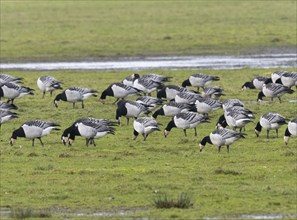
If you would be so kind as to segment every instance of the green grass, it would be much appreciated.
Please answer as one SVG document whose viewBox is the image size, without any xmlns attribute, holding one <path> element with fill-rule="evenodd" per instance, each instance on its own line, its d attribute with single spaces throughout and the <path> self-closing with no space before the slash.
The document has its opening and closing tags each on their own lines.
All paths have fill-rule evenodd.
<svg viewBox="0 0 297 220">
<path fill-rule="evenodd" d="M 69 60 L 90 60 L 113 56 L 135 56 L 205 54 L 227 54 L 260 53 L 270 51 L 274 49 L 282 50 L 288 48 L 293 49 L 296 45 L 296 1 L 48 1 L 15 1 L 1 0 L 1 33 L 0 37 L 1 49 L 0 57 L 2 62 L 13 61 Z"/>
<path fill-rule="evenodd" d="M 84 138 L 78 137 L 71 147 L 65 146 L 60 141 L 61 132 L 56 131 L 43 138 L 44 148 L 36 140 L 35 147 L 31 147 L 31 140 L 18 138 L 15 146 L 8 145 L 12 131 L 20 126 L 23 122 L 37 118 L 59 122 L 62 130 L 71 125 L 77 118 L 89 116 L 114 120 L 116 106 L 112 104 L 113 98 L 107 98 L 106 104 L 101 104 L 97 98 L 92 97 L 85 101 L 85 110 L 78 106 L 74 110 L 71 103 L 60 102 L 59 108 L 54 108 L 53 99 L 48 93 L 43 100 L 42 94 L 37 88 L 36 81 L 40 75 L 51 75 L 64 82 L 64 87 L 77 86 L 96 88 L 101 92 L 111 83 L 118 81 L 133 73 L 132 71 L 41 71 L 6 71 L 6 73 L 24 78 L 24 85 L 36 89 L 35 95 L 15 100 L 20 117 L 3 125 L 0 132 L 1 178 L 0 206 L 23 210 L 47 210 L 56 218 L 62 218 L 71 214 L 58 215 L 58 213 L 76 212 L 89 213 L 102 211 L 117 212 L 121 210 L 135 211 L 124 216 L 160 218 L 194 219 L 206 216 L 247 214 L 296 213 L 296 153 L 296 137 L 291 138 L 288 147 L 283 143 L 283 136 L 286 126 L 280 129 L 280 137 L 276 138 L 273 130 L 268 140 L 264 130 L 257 139 L 254 133 L 254 124 L 248 124 L 246 132 L 248 138 L 237 141 L 231 146 L 229 155 L 224 146 L 219 154 L 216 147 L 207 145 L 200 154 L 198 144 L 201 139 L 215 129 L 215 124 L 222 110 L 211 113 L 211 122 L 198 126 L 198 137 L 194 137 L 194 130 L 188 130 L 188 138 L 184 137 L 183 130 L 173 129 L 166 139 L 161 132 L 154 132 L 144 142 L 140 136 L 134 142 L 132 123 L 126 126 L 124 117 L 123 124 L 117 128 L 116 134 L 96 140 L 97 147 L 86 147 Z M 276 100 L 272 102 L 256 103 L 257 91 L 253 90 L 241 91 L 241 85 L 255 75 L 269 75 L 277 69 L 244 69 L 240 70 L 206 70 L 201 72 L 220 76 L 221 80 L 212 84 L 222 86 L 225 90 L 225 99 L 235 97 L 244 100 L 246 107 L 257 112 L 255 124 L 263 113 L 274 110 L 291 119 L 296 117 L 296 103 L 287 102 L 291 99 L 296 99 L 296 94 L 284 96 L 281 104 Z M 151 202 L 159 195 L 179 195 L 186 191 L 191 197 L 192 206 L 187 209 L 157 209 Z M 179 84 L 191 74 L 197 72 L 192 70 L 146 70 L 139 73 L 155 72 L 174 77 L 171 84 Z M 162 131 L 171 118 L 158 117 L 158 121 L 162 124 Z"/>
</svg>

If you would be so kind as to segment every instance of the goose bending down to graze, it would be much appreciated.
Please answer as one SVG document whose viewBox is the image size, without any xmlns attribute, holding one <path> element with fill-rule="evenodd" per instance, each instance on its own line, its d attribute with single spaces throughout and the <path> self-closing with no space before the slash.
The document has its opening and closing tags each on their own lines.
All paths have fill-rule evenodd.
<svg viewBox="0 0 297 220">
<path fill-rule="evenodd" d="M 287 123 L 287 119 L 283 116 L 277 113 L 272 112 L 268 112 L 261 116 L 260 119 L 255 128 L 255 132 L 257 137 L 259 137 L 259 135 L 262 129 L 263 128 L 267 130 L 267 138 L 269 138 L 269 131 L 272 130 L 276 129 L 276 135 L 278 138 L 278 129 L 283 125 Z"/>
<path fill-rule="evenodd" d="M 215 110 L 222 108 L 222 103 L 214 99 L 213 99 L 206 97 L 198 97 L 198 98 L 195 103 L 196 108 L 197 112 L 205 115 L 209 115 L 207 114 Z"/>
<path fill-rule="evenodd" d="M 75 107 L 75 103 L 77 102 L 81 102 L 82 104 L 82 108 L 84 108 L 84 100 L 90 97 L 91 96 L 97 97 L 98 96 L 94 93 L 98 93 L 98 91 L 88 88 L 73 87 L 65 90 L 60 94 L 59 94 L 55 97 L 54 102 L 55 106 L 58 107 L 58 103 L 60 100 L 73 103 L 73 108 Z"/>
<path fill-rule="evenodd" d="M 8 110 L 4 110 L 0 109 L 0 129 L 2 124 L 11 120 L 15 118 L 18 118 L 18 114 L 10 111 Z"/>
<path fill-rule="evenodd" d="M 150 133 L 151 134 L 154 131 L 160 131 L 158 122 L 155 120 L 149 117 L 140 117 L 142 118 L 135 119 L 133 125 L 134 129 L 133 134 L 134 135 L 133 140 L 135 140 L 140 133 L 144 138 L 144 142 Z"/>
<path fill-rule="evenodd" d="M 273 83 L 277 83 L 276 82 L 283 74 L 287 72 L 288 71 L 276 71 L 271 74 L 271 78 Z"/>
<path fill-rule="evenodd" d="M 219 77 L 205 74 L 203 74 L 197 73 L 199 74 L 194 74 L 190 76 L 187 80 L 183 81 L 182 86 L 183 87 L 190 86 L 197 87 L 197 88 L 199 92 L 199 88 L 203 88 L 203 89 L 207 86 L 213 81 L 219 81 L 220 79 Z"/>
<path fill-rule="evenodd" d="M 140 91 L 134 87 L 128 86 L 122 83 L 112 83 L 112 84 L 108 86 L 108 88 L 103 91 L 100 97 L 100 100 L 103 104 L 107 96 L 115 97 L 116 99 L 115 103 L 120 99 L 124 99 L 124 98 L 138 94 Z"/>
<path fill-rule="evenodd" d="M 133 87 L 141 91 L 145 94 L 149 95 L 154 91 L 161 87 L 162 83 L 151 80 L 150 79 L 141 77 L 142 78 L 136 78 L 133 82 Z"/>
<path fill-rule="evenodd" d="M 53 77 L 49 76 L 42 76 L 37 79 L 37 85 L 39 89 L 43 92 L 43 96 L 42 97 L 44 98 L 46 92 L 50 92 L 50 96 L 52 96 L 52 92 L 55 90 L 60 89 L 64 89 L 61 86 L 62 82 L 61 82 L 57 80 Z"/>
<path fill-rule="evenodd" d="M 286 145 L 288 144 L 290 136 L 297 136 L 297 118 L 294 119 L 290 121 L 289 122 L 286 130 L 284 136 L 284 141 Z"/>
<path fill-rule="evenodd" d="M 277 83 L 278 83 L 290 88 L 293 86 L 296 86 L 297 89 L 297 72 L 285 72 L 274 82 Z"/>
<path fill-rule="evenodd" d="M 150 96 L 144 96 L 137 98 L 136 102 L 140 103 L 141 104 L 146 105 L 148 108 L 148 112 L 150 113 L 155 110 L 155 109 L 163 104 L 163 101 L 161 99 L 152 97 Z"/>
<path fill-rule="evenodd" d="M 200 152 L 202 151 L 206 144 L 207 143 L 218 146 L 218 152 L 220 152 L 222 146 L 226 146 L 227 148 L 228 154 L 229 152 L 229 148 L 231 144 L 232 144 L 239 139 L 244 138 L 246 134 L 238 132 L 224 128 L 218 128 L 218 129 L 210 133 L 210 135 L 203 138 L 199 145 L 200 147 Z"/>
<path fill-rule="evenodd" d="M 273 98 L 277 97 L 281 104 L 281 99 L 280 97 L 287 93 L 290 94 L 291 94 L 295 91 L 288 87 L 281 85 L 283 84 L 273 83 L 267 83 L 269 84 L 264 84 L 262 88 L 262 91 L 259 92 L 257 101 L 262 101 L 263 99 L 263 97 L 270 97 L 272 101 L 273 99 Z"/>
<path fill-rule="evenodd" d="M 19 77 L 14 77 L 10 75 L 6 74 L 0 74 L 0 85 L 6 83 L 10 82 L 15 83 L 20 83 L 21 85 L 23 78 Z"/>
<path fill-rule="evenodd" d="M 22 137 L 30 139 L 32 139 L 32 146 L 34 146 L 34 142 L 35 138 L 39 139 L 40 142 L 43 147 L 44 145 L 41 139 L 42 136 L 49 135 L 52 130 L 60 130 L 60 129 L 56 127 L 60 126 L 60 125 L 54 122 L 45 121 L 41 120 L 32 120 L 34 121 L 29 121 L 22 124 L 20 128 L 19 128 L 14 131 L 13 132 L 11 137 L 10 144 L 13 145 L 18 137 Z"/>
<path fill-rule="evenodd" d="M 115 128 L 113 128 L 114 124 L 114 123 L 104 119 L 84 118 L 78 120 L 69 127 L 66 129 L 64 131 L 61 138 L 65 146 L 66 140 L 69 134 L 68 143 L 68 145 L 72 145 L 75 140 L 75 136 L 80 136 L 85 137 L 86 141 L 86 146 L 87 146 L 92 143 L 95 147 L 96 145 L 94 139 L 103 137 L 107 135 L 108 134 L 115 134 Z"/>
<path fill-rule="evenodd" d="M 184 113 L 179 113 L 175 116 L 172 119 L 168 124 L 164 132 L 164 136 L 167 137 L 170 132 L 172 128 L 176 127 L 177 128 L 183 129 L 185 137 L 186 135 L 187 137 L 186 130 L 186 129 L 190 128 L 194 128 L 195 134 L 196 137 L 197 135 L 197 133 L 196 128 L 199 124 L 204 122 L 208 122 L 208 117 L 196 113 L 190 112 L 182 112 Z"/>
<path fill-rule="evenodd" d="M 157 82 L 162 84 L 166 82 L 170 82 L 170 81 L 172 77 L 170 77 L 158 74 L 157 74 L 152 73 L 148 74 L 141 76 L 138 74 L 134 74 L 134 78 L 137 79 L 137 78 L 141 78 L 152 81 Z"/>
<path fill-rule="evenodd" d="M 174 116 L 178 114 L 178 113 L 185 112 L 192 110 L 195 111 L 194 106 L 187 103 L 177 103 L 174 101 L 172 101 L 168 103 L 163 105 L 162 107 L 154 112 L 152 116 L 155 120 L 158 116 L 158 115 L 165 116 L 173 117 Z"/>
<path fill-rule="evenodd" d="M 235 106 L 239 106 L 244 107 L 244 103 L 240 100 L 238 99 L 228 99 L 224 101 L 223 100 L 222 106 L 225 111 L 228 107 L 229 108 Z"/>
<path fill-rule="evenodd" d="M 242 90 L 248 89 L 246 88 L 253 89 L 262 90 L 262 88 L 263 84 L 267 84 L 272 82 L 271 78 L 270 77 L 262 76 L 257 76 L 252 79 L 252 80 L 247 82 L 243 84 L 241 88 L 242 88 Z"/>
<path fill-rule="evenodd" d="M 124 84 L 128 86 L 129 86 L 133 87 L 134 75 L 135 74 L 133 74 L 128 76 L 121 82 Z M 139 73 L 138 75 L 140 76 Z"/>
<path fill-rule="evenodd" d="M 178 103 L 182 103 L 195 104 L 196 100 L 201 97 L 199 94 L 189 91 L 185 91 L 187 92 L 182 92 L 177 94 L 174 99 L 175 102 Z"/>
<path fill-rule="evenodd" d="M 33 91 L 35 90 L 28 87 L 21 86 L 13 83 L 5 83 L 1 85 L 0 86 L 0 100 L 2 96 L 3 97 L 8 99 L 8 101 L 6 102 L 13 104 L 14 100 L 14 99 L 24 97 L 22 96 L 29 95 L 34 95 Z"/>
<path fill-rule="evenodd" d="M 120 117 L 123 116 L 127 118 L 127 126 L 129 123 L 129 118 L 138 118 L 139 115 L 143 113 L 144 114 L 148 114 L 149 112 L 148 105 L 144 104 L 142 104 L 136 101 L 132 101 L 120 100 L 117 104 L 116 117 L 117 122 L 118 120 L 118 124 L 120 124 Z"/>
<path fill-rule="evenodd" d="M 164 98 L 168 100 L 174 100 L 176 95 L 179 93 L 190 91 L 188 89 L 180 86 L 174 85 L 166 85 L 168 86 L 164 86 L 161 90 L 158 91 L 157 96 L 157 97 L 161 99 L 162 98 Z"/>
<path fill-rule="evenodd" d="M 19 108 L 13 104 L 11 104 L 4 102 L 0 101 L 0 109 L 5 110 L 16 110 Z"/>
<path fill-rule="evenodd" d="M 204 88 L 203 93 L 202 91 L 202 96 L 205 97 L 211 98 L 217 100 L 222 96 L 226 95 L 222 92 L 224 91 L 221 87 L 217 86 L 213 86 L 215 87 L 208 87 Z"/>
</svg>

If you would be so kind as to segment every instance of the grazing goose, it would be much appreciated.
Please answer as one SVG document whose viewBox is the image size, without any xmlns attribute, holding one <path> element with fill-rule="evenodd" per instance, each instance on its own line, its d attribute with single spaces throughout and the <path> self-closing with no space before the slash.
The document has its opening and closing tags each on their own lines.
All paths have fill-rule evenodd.
<svg viewBox="0 0 297 220">
<path fill-rule="evenodd" d="M 217 86 L 213 86 L 215 87 L 208 87 L 204 88 L 203 93 L 202 91 L 202 96 L 205 97 L 211 98 L 217 100 L 222 96 L 226 95 L 222 92 L 224 91 L 221 87 Z"/>
<path fill-rule="evenodd" d="M 34 95 L 33 91 L 35 90 L 28 87 L 24 87 L 13 83 L 5 83 L 1 85 L 0 90 L 0 100 L 2 96 L 8 99 L 8 104 L 10 101 L 12 105 L 14 101 L 14 99 L 24 97 L 22 96 L 29 95 Z"/>
<path fill-rule="evenodd" d="M 140 92 L 139 91 L 139 90 L 133 87 L 125 85 L 126 84 L 120 83 L 112 83 L 112 84 L 108 86 L 108 88 L 103 91 L 101 95 L 100 100 L 103 104 L 107 96 L 115 97 L 117 100 L 113 103 L 116 103 L 120 98 L 123 99 L 127 97 L 135 95 Z"/>
<path fill-rule="evenodd" d="M 128 76 L 121 82 L 124 84 L 128 86 L 129 86 L 133 87 L 134 75 L 135 74 Z"/>
<path fill-rule="evenodd" d="M 76 136 L 81 136 L 86 138 L 86 146 L 90 145 L 89 144 L 89 143 L 94 145 L 95 147 L 96 145 L 94 139 L 103 137 L 108 134 L 115 134 L 115 128 L 108 126 L 104 124 L 99 124 L 93 121 L 89 120 L 81 120 L 74 124 L 74 126 L 70 127 L 64 131 L 63 136 L 64 136 L 66 132 L 70 132 L 69 133 L 68 145 L 72 145 L 74 141 Z"/>
<path fill-rule="evenodd" d="M 290 88 L 293 86 L 296 86 L 297 89 L 297 72 L 285 72 L 274 82 L 277 83 L 278 83 Z"/>
<path fill-rule="evenodd" d="M 285 72 L 286 74 L 286 71 L 276 71 L 271 74 L 271 78 L 273 83 L 277 83 L 276 82 Z"/>
<path fill-rule="evenodd" d="M 5 110 L 17 110 L 18 109 L 17 106 L 16 106 L 13 104 L 11 104 L 0 101 L 0 109 Z"/>
<path fill-rule="evenodd" d="M 207 114 L 209 113 L 220 108 L 222 108 L 222 103 L 214 99 L 209 98 L 205 97 L 200 97 L 196 100 L 195 104 L 197 112 L 205 115 L 209 115 Z"/>
<path fill-rule="evenodd" d="M 186 91 L 188 92 L 183 92 L 179 93 L 175 96 L 174 101 L 177 103 L 182 103 L 195 104 L 196 100 L 201 97 L 200 95 L 190 91 Z"/>
<path fill-rule="evenodd" d="M 197 88 L 199 92 L 199 88 L 203 88 L 207 86 L 213 81 L 219 81 L 220 79 L 219 77 L 210 75 L 202 74 L 198 73 L 200 74 L 194 74 L 192 75 L 186 80 L 182 83 L 182 87 L 190 86 L 197 87 Z"/>
<path fill-rule="evenodd" d="M 262 127 L 267 130 L 267 138 L 269 138 L 269 131 L 273 129 L 277 130 L 276 131 L 276 135 L 278 138 L 278 129 L 283 125 L 287 123 L 286 121 L 287 119 L 281 115 L 277 113 L 272 112 L 268 112 L 260 117 L 260 119 L 255 128 L 255 132 L 257 137 L 259 137 L 259 135 L 262 129 Z"/>
<path fill-rule="evenodd" d="M 99 92 L 97 91 L 92 89 L 86 88 L 73 87 L 65 90 L 60 94 L 58 94 L 54 100 L 54 103 L 57 108 L 58 106 L 58 101 L 62 100 L 63 101 L 72 102 L 73 104 L 73 108 L 75 107 L 75 103 L 77 102 L 81 102 L 82 104 L 82 108 L 84 108 L 84 103 L 83 101 L 91 96 L 97 97 L 97 95 L 95 93 Z"/>
<path fill-rule="evenodd" d="M 135 101 L 141 104 L 146 105 L 148 107 L 148 111 L 149 113 L 155 110 L 155 109 L 163 104 L 163 101 L 161 99 L 152 97 L 150 96 L 144 96 L 140 97 Z"/>
<path fill-rule="evenodd" d="M 46 92 L 50 91 L 50 96 L 52 96 L 52 92 L 55 90 L 60 89 L 62 89 L 61 84 L 63 83 L 57 80 L 53 77 L 49 76 L 42 76 L 37 79 L 37 85 L 39 89 L 43 92 L 43 96 L 42 97 L 44 98 Z"/>
<path fill-rule="evenodd" d="M 127 124 L 129 124 L 129 118 L 137 118 L 141 113 L 148 114 L 149 112 L 148 106 L 144 104 L 142 104 L 136 101 L 130 101 L 120 100 L 117 104 L 118 106 L 116 112 L 116 120 L 118 120 L 118 124 L 120 124 L 120 117 L 123 116 L 127 118 Z"/>
<path fill-rule="evenodd" d="M 149 95 L 163 84 L 159 83 L 161 82 L 157 82 L 144 78 L 140 77 L 142 78 L 139 78 L 135 79 L 133 83 L 133 87 L 141 91 L 145 94 Z"/>
<path fill-rule="evenodd" d="M 115 122 L 110 121 L 106 119 L 100 119 L 90 117 L 86 118 L 81 118 L 77 120 L 69 127 L 65 129 L 61 137 L 61 140 L 65 146 L 68 139 L 69 134 L 74 130 L 74 133 L 78 135 L 79 136 L 81 136 L 76 127 L 78 126 L 75 126 L 79 123 L 85 123 L 83 122 L 89 123 L 96 124 L 99 126 L 112 127 L 117 125 L 117 123 Z M 94 137 L 97 138 L 101 136 L 99 135 L 109 134 L 106 132 L 100 132 Z M 93 144 L 92 141 L 93 140 L 88 140 L 86 137 L 86 142 Z M 73 140 L 72 141 L 73 143 Z"/>
<path fill-rule="evenodd" d="M 224 117 L 225 121 L 226 122 L 218 120 L 220 121 L 216 124 L 223 126 L 221 127 L 226 127 L 226 125 L 227 125 L 235 130 L 238 128 L 240 129 L 240 133 L 244 127 L 249 123 L 253 121 L 251 120 L 255 117 L 253 116 L 251 117 L 250 115 L 245 113 L 236 111 L 229 110 L 224 112 Z"/>
<path fill-rule="evenodd" d="M 252 81 L 247 82 L 243 84 L 241 88 L 242 88 L 242 90 L 248 89 L 246 88 L 253 89 L 262 90 L 262 88 L 263 84 L 267 84 L 272 82 L 271 78 L 270 77 L 262 76 L 257 76 L 253 78 Z"/>
<path fill-rule="evenodd" d="M 135 120 L 134 121 L 133 125 L 134 129 L 133 133 L 134 135 L 133 140 L 135 140 L 140 133 L 144 138 L 144 142 L 145 141 L 149 134 L 153 132 L 154 131 L 160 131 L 159 126 L 159 125 L 156 120 L 153 119 L 148 117 L 142 117 Z"/>
<path fill-rule="evenodd" d="M 139 74 L 134 74 L 134 78 L 141 78 L 152 81 L 157 82 L 162 84 L 166 82 L 170 82 L 170 81 L 172 77 L 169 77 L 157 74 L 151 73 L 152 74 L 147 74 L 141 77 L 140 76 Z"/>
<path fill-rule="evenodd" d="M 280 84 L 274 83 L 267 83 L 269 84 L 264 84 L 262 88 L 262 91 L 259 92 L 258 97 L 258 101 L 262 101 L 263 99 L 263 97 L 270 97 L 273 101 L 273 98 L 277 97 L 281 104 L 281 99 L 280 97 L 287 93 L 290 94 L 291 94 L 295 91 L 287 87 Z"/>
<path fill-rule="evenodd" d="M 0 74 L 0 85 L 6 83 L 10 82 L 15 83 L 20 83 L 21 85 L 23 78 L 18 77 L 14 77 L 7 74 Z"/>
<path fill-rule="evenodd" d="M 151 116 L 155 119 L 159 116 L 157 115 L 168 116 L 173 117 L 174 116 L 178 114 L 178 113 L 185 112 L 192 110 L 192 105 L 185 103 L 177 103 L 174 101 L 172 101 L 168 103 L 163 105 L 161 108 L 154 112 L 155 113 Z"/>
<path fill-rule="evenodd" d="M 199 145 L 200 147 L 200 152 L 202 151 L 206 144 L 207 143 L 218 146 L 218 152 L 220 152 L 222 146 L 226 146 L 227 148 L 228 154 L 229 152 L 229 146 L 239 139 L 241 138 L 245 138 L 245 136 L 246 134 L 238 132 L 224 128 L 218 128 L 218 129 L 210 133 L 210 135 L 203 138 Z"/>
<path fill-rule="evenodd" d="M 60 130 L 60 129 L 55 127 L 60 126 L 59 124 L 53 122 L 49 122 L 40 120 L 32 120 L 34 121 L 30 121 L 26 122 L 19 128 L 14 131 L 13 130 L 12 136 L 10 142 L 11 145 L 13 145 L 18 137 L 24 137 L 30 139 L 32 139 L 32 146 L 34 146 L 34 142 L 35 138 L 39 139 L 40 142 L 42 146 L 44 146 L 43 141 L 42 143 L 41 137 L 47 135 L 53 130 Z"/>
<path fill-rule="evenodd" d="M 297 136 L 297 118 L 296 118 L 294 119 L 290 121 L 289 120 L 288 126 L 285 132 L 284 137 L 284 141 L 287 146 L 289 139 L 291 135 L 296 136 Z"/>
<path fill-rule="evenodd" d="M 179 93 L 185 92 L 189 90 L 188 89 L 180 86 L 174 85 L 166 85 L 168 86 L 164 86 L 161 90 L 158 91 L 157 96 L 157 97 L 161 99 L 162 98 L 164 98 L 170 100 L 174 100 L 176 95 Z"/>
<path fill-rule="evenodd" d="M 226 109 L 234 106 L 239 106 L 244 107 L 244 103 L 238 99 L 228 99 L 226 100 L 222 103 L 222 106 L 225 111 Z"/>
<path fill-rule="evenodd" d="M 17 113 L 12 112 L 8 110 L 4 110 L 0 109 L 0 129 L 2 124 L 15 118 L 19 118 L 18 117 Z"/>
<path fill-rule="evenodd" d="M 167 137 L 172 128 L 175 127 L 183 129 L 185 136 L 187 136 L 186 131 L 186 129 L 190 128 L 194 128 L 195 134 L 196 137 L 197 135 L 197 133 L 196 128 L 199 124 L 204 122 L 208 122 L 208 117 L 206 117 L 202 115 L 191 112 L 182 112 L 184 113 L 179 113 L 175 116 L 173 118 L 168 124 L 164 132 L 164 136 Z"/>
</svg>

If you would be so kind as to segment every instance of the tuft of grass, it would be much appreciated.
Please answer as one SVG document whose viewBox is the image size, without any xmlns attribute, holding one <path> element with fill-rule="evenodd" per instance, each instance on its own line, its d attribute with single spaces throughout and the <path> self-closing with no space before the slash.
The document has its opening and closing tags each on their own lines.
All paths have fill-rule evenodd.
<svg viewBox="0 0 297 220">
<path fill-rule="evenodd" d="M 214 171 L 216 175 L 217 174 L 230 175 L 236 175 L 234 176 L 238 175 L 241 175 L 241 173 L 234 170 L 226 170 L 220 167 L 221 168 L 218 168 Z"/>
<path fill-rule="evenodd" d="M 159 209 L 165 209 L 176 208 L 185 209 L 189 208 L 193 206 L 190 195 L 187 193 L 182 192 L 177 198 L 176 200 L 173 199 L 169 196 L 166 193 L 157 195 L 157 196 L 153 201 L 154 206 Z"/>
<path fill-rule="evenodd" d="M 52 217 L 52 216 L 51 212 L 47 209 L 43 209 L 37 210 L 30 208 L 15 208 L 17 209 L 12 209 L 11 212 L 10 217 L 16 219 L 34 218 L 48 218 Z"/>
</svg>

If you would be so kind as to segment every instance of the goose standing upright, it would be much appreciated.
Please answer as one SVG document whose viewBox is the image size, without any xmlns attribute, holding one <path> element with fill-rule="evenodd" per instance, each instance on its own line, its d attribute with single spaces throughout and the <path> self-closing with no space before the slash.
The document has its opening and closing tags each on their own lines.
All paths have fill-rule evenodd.
<svg viewBox="0 0 297 220">
<path fill-rule="evenodd" d="M 133 125 L 134 129 L 133 133 L 134 135 L 133 140 L 135 140 L 140 133 L 144 138 L 144 142 L 150 133 L 151 134 L 154 131 L 160 131 L 159 126 L 159 125 L 156 120 L 153 119 L 148 117 L 142 117 L 135 120 L 134 121 Z"/>
<path fill-rule="evenodd" d="M 207 143 L 215 145 L 219 146 L 218 147 L 218 152 L 220 152 L 222 146 L 226 146 L 227 148 L 228 154 L 230 145 L 234 143 L 236 141 L 241 138 L 245 138 L 245 136 L 246 134 L 238 132 L 224 128 L 218 128 L 218 129 L 212 132 L 211 132 L 209 136 L 205 136 L 202 140 L 199 145 L 200 147 L 200 152 L 202 151 L 206 144 Z"/>
<path fill-rule="evenodd" d="M 13 145 L 18 137 L 22 137 L 30 139 L 32 139 L 32 146 L 34 146 L 34 142 L 35 138 L 39 139 L 40 142 L 42 146 L 44 146 L 43 141 L 42 143 L 41 137 L 49 134 L 53 130 L 60 130 L 60 129 L 56 127 L 60 126 L 59 124 L 52 122 L 45 121 L 41 120 L 34 120 L 32 121 L 28 121 L 21 125 L 21 127 L 13 131 L 10 142 L 11 145 Z"/>
<path fill-rule="evenodd" d="M 52 96 L 52 92 L 55 90 L 60 89 L 64 89 L 61 86 L 62 82 L 61 82 L 57 80 L 53 77 L 49 76 L 42 76 L 37 79 L 37 85 L 39 89 L 43 92 L 43 96 L 42 97 L 44 98 L 46 92 L 50 91 L 50 96 Z"/>
<path fill-rule="evenodd" d="M 290 136 L 297 136 L 297 118 L 293 119 L 290 121 L 289 122 L 286 130 L 284 136 L 284 141 L 286 145 L 288 144 Z"/>
<path fill-rule="evenodd" d="M 91 96 L 97 97 L 98 96 L 94 93 L 97 93 L 98 91 L 88 88 L 73 87 L 65 90 L 60 94 L 57 95 L 54 100 L 55 107 L 58 107 L 58 103 L 60 100 L 69 102 L 73 103 L 73 108 L 75 107 L 75 103 L 77 102 L 81 102 L 82 104 L 82 108 L 84 108 L 84 100 L 90 97 Z"/>
<path fill-rule="evenodd" d="M 35 90 L 28 87 L 21 86 L 13 83 L 5 83 L 0 85 L 0 100 L 2 96 L 3 97 L 7 98 L 9 100 L 6 102 L 13 104 L 14 100 L 14 99 L 24 97 L 22 96 L 29 95 L 34 95 L 33 91 Z"/>
</svg>

